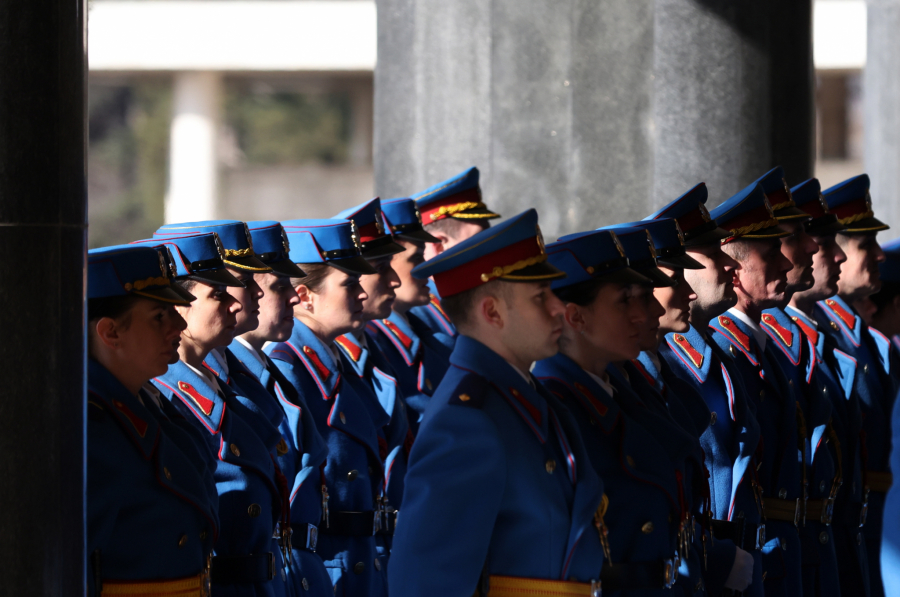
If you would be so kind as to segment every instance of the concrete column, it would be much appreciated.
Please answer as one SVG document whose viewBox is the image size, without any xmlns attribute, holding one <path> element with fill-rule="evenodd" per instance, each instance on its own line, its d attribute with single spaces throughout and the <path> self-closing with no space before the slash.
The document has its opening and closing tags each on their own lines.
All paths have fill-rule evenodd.
<svg viewBox="0 0 900 597">
<path fill-rule="evenodd" d="M 864 166 L 871 179 L 870 191 L 877 217 L 891 226 L 891 230 L 879 234 L 879 240 L 888 240 L 900 236 L 900 100 L 900 64 L 896 61 L 900 53 L 900 0 L 868 0 L 867 53 L 863 82 L 864 124 Z"/>
<path fill-rule="evenodd" d="M 351 91 L 351 101 L 352 107 L 351 122 L 350 163 L 355 166 L 370 166 L 372 162 L 373 132 L 373 88 L 371 79 L 367 79 L 354 85 Z"/>
<path fill-rule="evenodd" d="M 174 76 L 173 111 L 170 136 L 169 181 L 165 205 L 165 222 L 193 221 L 217 218 L 218 208 L 217 180 L 218 176 L 217 141 L 221 96 L 221 75 L 217 72 L 177 72 Z"/>
<path fill-rule="evenodd" d="M 784 7 L 776 0 L 736 3 L 726 0 L 658 0 L 651 2 L 576 0 L 378 0 L 379 56 L 375 79 L 375 190 L 384 197 L 412 193 L 475 164 L 482 170 L 486 202 L 508 215 L 535 205 L 548 236 L 640 218 L 703 179 L 709 183 L 715 205 L 779 162 L 787 168 L 790 183 L 811 176 L 814 150 L 812 97 L 811 0 Z"/>
<path fill-rule="evenodd" d="M 86 163 L 85 158 L 86 2 L 82 0 L 26 0 L 0 4 L 0 280 L 0 330 L 0 361 L 6 366 L 0 403 L 0 453 L 3 459 L 0 487 L 0 569 L 3 595 L 54 596 L 84 596 L 85 579 L 85 351 Z"/>
</svg>

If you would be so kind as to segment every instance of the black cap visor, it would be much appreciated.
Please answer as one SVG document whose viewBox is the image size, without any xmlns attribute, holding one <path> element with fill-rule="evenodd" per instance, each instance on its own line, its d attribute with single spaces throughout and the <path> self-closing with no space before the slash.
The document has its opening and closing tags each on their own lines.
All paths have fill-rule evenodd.
<svg viewBox="0 0 900 597">
<path fill-rule="evenodd" d="M 846 225 L 846 229 L 842 234 L 864 233 L 882 231 L 891 228 L 886 224 L 874 217 L 868 217 Z"/>
<path fill-rule="evenodd" d="M 652 267 L 637 268 L 634 270 L 648 279 L 654 288 L 663 287 L 673 287 L 677 285 L 677 281 L 664 273 L 657 267 Z"/>
<path fill-rule="evenodd" d="M 691 247 L 715 244 L 719 244 L 723 240 L 730 237 L 730 232 L 720 227 L 716 227 L 704 232 L 695 237 L 685 239 L 685 247 Z"/>
<path fill-rule="evenodd" d="M 195 271 L 182 278 L 195 280 L 199 282 L 214 285 L 222 285 L 232 287 L 246 287 L 243 283 L 232 274 L 224 269 L 216 269 L 201 271 Z"/>
<path fill-rule="evenodd" d="M 170 304 L 184 305 L 188 305 L 197 298 L 188 292 L 176 286 L 152 288 L 146 288 L 142 290 L 132 290 L 131 293 L 150 299 Z"/>
<path fill-rule="evenodd" d="M 498 279 L 513 282 L 539 282 L 547 280 L 561 279 L 566 277 L 566 273 L 546 261 L 519 269 L 498 277 Z"/>
<path fill-rule="evenodd" d="M 652 284 L 652 280 L 641 273 L 629 267 L 624 267 L 597 275 L 596 274 L 595 279 L 603 280 L 605 282 L 617 283 L 626 285 L 635 284 L 645 285 Z"/>
<path fill-rule="evenodd" d="M 285 275 L 294 278 L 301 278 L 306 276 L 306 273 L 297 265 L 288 259 L 282 259 L 278 261 L 270 262 L 267 264 L 275 274 Z"/>
<path fill-rule="evenodd" d="M 658 264 L 668 268 L 677 269 L 691 269 L 695 270 L 704 269 L 704 266 L 688 254 L 682 253 L 683 254 L 673 255 L 665 257 L 660 257 L 658 260 Z"/>
<path fill-rule="evenodd" d="M 804 223 L 804 229 L 806 233 L 812 236 L 832 236 L 840 232 L 847 230 L 847 226 L 840 223 L 835 215 L 830 213 L 823 216 Z"/>
<path fill-rule="evenodd" d="M 775 216 L 778 221 L 782 222 L 799 220 L 811 218 L 810 214 L 794 206 L 787 206 L 785 207 L 774 211 Z"/>
<path fill-rule="evenodd" d="M 436 243 L 441 241 L 423 229 L 398 232 L 394 233 L 397 238 L 408 241 L 415 242 Z"/>
<path fill-rule="evenodd" d="M 341 259 L 335 259 L 326 261 L 327 264 L 334 267 L 339 270 L 351 275 L 369 275 L 377 273 L 377 270 L 363 257 L 359 255 Z"/>
<path fill-rule="evenodd" d="M 223 260 L 227 265 L 239 270 L 246 271 L 253 273 L 267 273 L 273 270 L 255 255 L 249 255 L 247 256 L 228 256 Z"/>
<path fill-rule="evenodd" d="M 366 259 L 375 259 L 404 252 L 406 248 L 395 242 L 391 236 L 386 236 L 371 242 L 361 245 L 361 250 L 362 256 Z"/>
</svg>

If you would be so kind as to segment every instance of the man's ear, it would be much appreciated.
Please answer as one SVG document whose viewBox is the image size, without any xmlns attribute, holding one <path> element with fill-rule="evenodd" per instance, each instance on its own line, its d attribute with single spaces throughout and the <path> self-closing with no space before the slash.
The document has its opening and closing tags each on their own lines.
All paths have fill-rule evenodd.
<svg viewBox="0 0 900 597">
<path fill-rule="evenodd" d="M 506 316 L 506 307 L 505 302 L 492 295 L 487 294 L 480 299 L 476 307 L 476 312 L 478 317 L 494 329 L 501 330 L 504 328 Z"/>
<path fill-rule="evenodd" d="M 95 336 L 100 343 L 110 349 L 117 349 L 120 339 L 118 325 L 114 319 L 107 317 L 102 317 L 95 323 Z"/>
<path fill-rule="evenodd" d="M 579 306 L 573 303 L 566 303 L 564 315 L 566 322 L 573 330 L 580 333 L 585 327 L 586 323 L 582 311 Z"/>
</svg>

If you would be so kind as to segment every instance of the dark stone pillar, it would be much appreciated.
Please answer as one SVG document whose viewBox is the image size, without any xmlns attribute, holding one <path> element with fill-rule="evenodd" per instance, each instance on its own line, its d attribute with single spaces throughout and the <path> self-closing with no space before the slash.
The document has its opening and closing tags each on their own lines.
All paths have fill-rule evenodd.
<svg viewBox="0 0 900 597">
<path fill-rule="evenodd" d="M 378 0 L 379 58 L 375 76 L 375 192 L 389 197 L 416 192 L 473 164 L 482 169 L 485 197 L 491 206 L 507 214 L 537 206 L 548 240 L 560 234 L 642 217 L 700 181 L 708 181 L 714 206 L 778 163 L 783 165 L 792 184 L 812 175 L 814 139 L 811 1 L 656 0 L 652 2 L 577 0 Z"/>
<path fill-rule="evenodd" d="M 5 367 L 0 398 L 0 554 L 3 594 L 38 596 L 82 596 L 85 590 L 84 521 L 85 455 L 85 364 L 84 315 L 86 228 L 85 110 L 86 42 L 85 0 L 8 0 L 0 3 L 0 280 L 0 331 L 0 362 Z"/>
</svg>

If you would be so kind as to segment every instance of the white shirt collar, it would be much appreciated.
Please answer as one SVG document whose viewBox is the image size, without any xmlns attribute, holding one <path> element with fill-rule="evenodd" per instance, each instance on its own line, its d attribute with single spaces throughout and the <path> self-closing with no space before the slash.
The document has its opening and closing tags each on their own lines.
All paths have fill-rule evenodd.
<svg viewBox="0 0 900 597">
<path fill-rule="evenodd" d="M 645 351 L 644 354 L 646 354 L 649 359 L 654 366 L 658 373 L 661 369 L 661 365 L 659 357 L 657 353 L 653 351 Z"/>
<path fill-rule="evenodd" d="M 152 401 L 158 408 L 162 409 L 161 397 L 161 393 L 153 384 L 148 381 L 142 388 L 144 395 Z M 140 392 L 139 395 L 140 398 Z"/>
<path fill-rule="evenodd" d="M 223 371 L 226 377 L 229 375 L 229 370 L 226 359 L 224 353 L 225 348 L 215 348 L 210 351 L 210 355 L 215 359 Z"/>
<path fill-rule="evenodd" d="M 218 380 L 213 373 L 195 368 L 185 361 L 181 361 L 190 369 L 195 373 L 208 382 L 207 384 L 210 389 L 221 395 L 223 393 L 219 384 Z"/>
<path fill-rule="evenodd" d="M 753 321 L 744 313 L 734 308 L 730 308 L 728 311 L 732 316 L 740 320 L 748 326 L 761 351 L 765 351 L 766 344 L 768 337 L 766 333 L 761 328 L 758 323 Z"/>
<path fill-rule="evenodd" d="M 798 309 L 791 307 L 791 314 L 792 314 L 814 329 L 817 329 L 817 322 L 807 315 Z"/>
<path fill-rule="evenodd" d="M 532 387 L 535 387 L 530 375 L 530 373 L 526 373 L 522 371 L 517 367 L 511 364 L 510 365 L 514 371 L 515 370 L 526 382 L 526 383 Z"/>
<path fill-rule="evenodd" d="M 591 378 L 599 384 L 603 390 L 607 392 L 610 397 L 614 397 L 615 388 L 609 383 L 608 378 L 609 380 L 608 374 L 604 373 L 603 377 L 598 376 L 590 371 L 585 370 Z"/>
<path fill-rule="evenodd" d="M 241 336 L 237 336 L 235 339 L 243 345 L 253 356 L 260 364 L 264 368 L 266 368 L 267 364 L 266 362 L 257 350 L 244 339 Z"/>
</svg>

